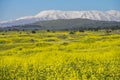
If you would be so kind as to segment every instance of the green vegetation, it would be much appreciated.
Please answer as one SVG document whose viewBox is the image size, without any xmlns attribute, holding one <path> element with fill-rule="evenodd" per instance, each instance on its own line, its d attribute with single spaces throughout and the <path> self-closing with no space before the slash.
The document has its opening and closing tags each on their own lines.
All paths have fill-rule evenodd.
<svg viewBox="0 0 120 80">
<path fill-rule="evenodd" d="M 104 30 L 98 31 L 77 31 L 73 32 L 67 31 L 51 31 L 49 30 L 45 31 L 41 31 L 37 30 L 35 31 L 14 31 L 0 32 L 0 80 L 119 80 L 120 78 L 120 48 L 120 30 L 110 31 L 109 32 Z"/>
<path fill-rule="evenodd" d="M 93 20 L 85 19 L 81 19 L 77 18 L 79 19 L 67 19 L 53 20 L 43 21 L 39 21 L 35 23 L 24 25 L 15 26 L 9 27 L 0 28 L 0 30 L 36 30 L 34 29 L 41 30 L 49 30 L 47 31 L 52 30 L 56 30 L 61 31 L 59 30 L 65 31 L 72 30 L 79 31 L 88 30 L 92 30 L 97 31 L 101 29 L 110 29 L 115 30 L 120 29 L 120 22 L 108 21 L 101 21 Z"/>
</svg>

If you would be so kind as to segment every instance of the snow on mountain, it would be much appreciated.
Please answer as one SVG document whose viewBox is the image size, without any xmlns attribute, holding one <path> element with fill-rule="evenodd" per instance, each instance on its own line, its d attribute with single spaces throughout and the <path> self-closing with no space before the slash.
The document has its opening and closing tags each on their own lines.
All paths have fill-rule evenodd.
<svg viewBox="0 0 120 80">
<path fill-rule="evenodd" d="M 7 27 L 21 25 L 33 23 L 38 21 L 49 20 L 65 19 L 73 19 L 77 18 L 88 19 L 94 20 L 107 21 L 120 21 L 120 11 L 113 10 L 105 11 L 98 11 L 94 10 L 88 11 L 68 11 L 52 10 L 46 10 L 48 11 L 43 11 L 38 14 L 34 16 L 28 16 L 19 18 L 15 20 L 7 21 L 0 21 L 0 27 Z"/>
</svg>

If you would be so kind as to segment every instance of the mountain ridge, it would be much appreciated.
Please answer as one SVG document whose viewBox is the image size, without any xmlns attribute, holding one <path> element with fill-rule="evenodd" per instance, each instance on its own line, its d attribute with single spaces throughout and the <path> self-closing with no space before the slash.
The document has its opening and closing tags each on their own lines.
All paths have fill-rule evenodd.
<svg viewBox="0 0 120 80">
<path fill-rule="evenodd" d="M 0 28 L 0 30 L 6 30 L 4 31 L 8 30 L 6 31 L 11 30 L 53 30 L 57 31 L 55 30 L 61 30 L 59 31 L 64 30 L 73 30 L 77 31 L 80 30 L 78 31 L 83 30 L 94 30 L 107 29 L 111 29 L 113 30 L 120 29 L 120 22 L 110 21 L 100 21 L 96 20 L 84 19 L 76 18 L 78 19 L 63 19 L 55 20 L 39 21 L 34 23 L 23 25 L 16 26 L 10 27 L 8 27 Z"/>
<path fill-rule="evenodd" d="M 120 11 L 115 10 L 103 11 L 92 10 L 86 11 L 69 11 L 53 10 L 44 10 L 46 11 L 41 11 L 41 12 L 34 16 L 28 16 L 19 18 L 15 20 L 9 21 L 0 22 L 0 27 L 9 27 L 13 26 L 24 25 L 34 23 L 40 21 L 52 20 L 63 19 L 74 19 L 78 18 L 85 19 L 97 20 L 102 21 L 116 21 L 120 22 Z"/>
</svg>

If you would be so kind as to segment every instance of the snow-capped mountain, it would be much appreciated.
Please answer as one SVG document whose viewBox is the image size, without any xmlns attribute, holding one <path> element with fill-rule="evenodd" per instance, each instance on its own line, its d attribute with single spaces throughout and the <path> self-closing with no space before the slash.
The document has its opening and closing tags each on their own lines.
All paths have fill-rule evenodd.
<svg viewBox="0 0 120 80">
<path fill-rule="evenodd" d="M 98 11 L 94 10 L 88 11 L 68 11 L 52 10 L 46 10 L 48 11 L 43 11 L 34 16 L 28 16 L 19 18 L 15 20 L 7 21 L 0 21 L 0 27 L 7 27 L 21 25 L 33 23 L 38 21 L 49 20 L 65 19 L 73 19 L 77 18 L 86 19 L 96 20 L 105 21 L 116 21 L 120 22 L 120 11 L 113 10 L 107 11 Z"/>
</svg>

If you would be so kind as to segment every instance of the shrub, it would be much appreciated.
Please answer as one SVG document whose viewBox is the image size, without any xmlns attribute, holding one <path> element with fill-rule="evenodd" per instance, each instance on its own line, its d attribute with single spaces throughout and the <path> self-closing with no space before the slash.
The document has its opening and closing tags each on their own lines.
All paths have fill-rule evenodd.
<svg viewBox="0 0 120 80">
<path fill-rule="evenodd" d="M 75 34 L 75 31 L 70 31 L 69 34 Z"/>
<path fill-rule="evenodd" d="M 32 33 L 36 33 L 37 32 L 33 30 Z"/>
</svg>

